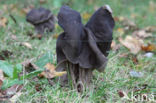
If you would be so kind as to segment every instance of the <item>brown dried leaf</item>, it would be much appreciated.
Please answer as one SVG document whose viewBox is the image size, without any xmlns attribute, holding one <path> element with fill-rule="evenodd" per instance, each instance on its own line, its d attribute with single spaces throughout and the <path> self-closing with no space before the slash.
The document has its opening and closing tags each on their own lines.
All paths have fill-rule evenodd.
<svg viewBox="0 0 156 103">
<path fill-rule="evenodd" d="M 114 18 L 115 22 L 119 22 L 119 17 L 115 16 Z"/>
<path fill-rule="evenodd" d="M 18 92 L 23 88 L 23 85 L 18 85 L 17 84 L 13 85 L 13 86 L 9 88 L 4 91 L 6 94 L 7 95 L 13 95 Z"/>
<path fill-rule="evenodd" d="M 118 89 L 118 94 L 120 97 L 124 97 L 124 95 L 123 91 L 119 90 Z"/>
<path fill-rule="evenodd" d="M 21 95 L 23 93 L 19 92 L 17 93 L 10 98 L 9 101 L 12 103 L 16 103 L 16 102 Z"/>
<path fill-rule="evenodd" d="M 11 35 L 11 39 L 18 41 L 17 36 L 15 35 Z"/>
<path fill-rule="evenodd" d="M 125 17 L 121 16 L 119 17 L 115 17 L 115 21 L 121 22 L 121 23 L 125 28 L 123 29 L 128 30 L 136 30 L 137 28 L 137 27 L 134 21 L 131 20 Z"/>
<path fill-rule="evenodd" d="M 5 17 L 1 17 L 0 20 L 0 27 L 6 27 L 8 21 Z"/>
<path fill-rule="evenodd" d="M 40 74 L 38 75 L 41 77 L 49 78 L 53 78 L 56 77 L 61 76 L 67 73 L 66 71 L 60 72 L 56 72 L 55 67 L 55 66 L 49 63 L 48 62 L 45 66 L 46 70 L 44 71 Z"/>
<path fill-rule="evenodd" d="M 0 78 L 0 90 L 2 86 L 3 84 L 3 82 Z"/>
<path fill-rule="evenodd" d="M 148 44 L 147 46 L 142 45 L 141 48 L 142 50 L 147 52 L 154 51 L 156 50 L 156 45 L 152 44 Z"/>
<path fill-rule="evenodd" d="M 40 2 L 39 0 L 40 4 L 44 4 L 47 3 L 47 0 L 40 0 Z"/>
<path fill-rule="evenodd" d="M 120 57 L 122 58 L 123 57 L 127 58 L 125 57 L 128 57 L 128 53 L 123 53 L 118 56 Z"/>
<path fill-rule="evenodd" d="M 137 30 L 139 31 L 134 31 L 132 35 L 142 39 L 149 37 L 152 37 L 152 34 L 147 32 L 144 30 Z"/>
<path fill-rule="evenodd" d="M 113 41 L 112 40 L 111 47 L 113 51 L 115 51 L 119 50 L 120 46 L 120 44 L 117 44 Z"/>
<path fill-rule="evenodd" d="M 136 25 L 133 21 L 126 18 L 124 18 L 123 23 L 124 26 L 136 27 Z"/>
<path fill-rule="evenodd" d="M 42 90 L 42 88 L 40 84 L 36 84 L 35 87 L 36 91 L 38 92 Z"/>
<path fill-rule="evenodd" d="M 136 54 L 141 50 L 141 45 L 142 47 L 143 41 L 141 39 L 137 39 L 137 38 L 131 36 L 127 36 L 124 41 L 122 38 L 119 38 L 120 43 L 129 49 L 131 53 Z"/>
<path fill-rule="evenodd" d="M 21 13 L 25 15 L 32 9 L 34 8 L 34 5 L 31 5 L 25 8 L 21 9 Z"/>
<path fill-rule="evenodd" d="M 40 69 L 38 66 L 33 63 L 34 58 L 26 60 L 25 61 L 21 63 L 24 67 L 27 72 L 30 72 L 33 71 L 33 69 L 38 70 Z M 34 68 L 32 69 L 32 68 Z"/>
<path fill-rule="evenodd" d="M 38 34 L 33 36 L 32 35 L 32 39 L 38 38 L 37 39 L 41 40 L 43 36 L 43 34 Z"/>
<path fill-rule="evenodd" d="M 136 56 L 135 56 L 131 58 L 133 59 L 132 60 L 134 64 L 138 64 L 138 60 Z"/>
<path fill-rule="evenodd" d="M 10 99 L 12 101 L 13 99 L 14 101 L 16 96 L 17 97 L 16 94 L 18 92 L 23 88 L 23 85 L 16 85 L 18 84 L 14 85 L 11 87 L 3 91 L 0 91 L 0 101 L 5 101 Z M 12 97 L 13 97 L 13 98 L 12 99 Z M 13 103 L 14 103 L 14 102 L 13 101 Z M 15 97 L 14 97 L 14 96 L 15 96 Z M 17 100 L 17 98 L 16 99 Z"/>
<path fill-rule="evenodd" d="M 149 26 L 145 28 L 145 31 L 148 32 L 156 32 L 156 26 Z"/>
<path fill-rule="evenodd" d="M 0 60 L 5 60 L 5 58 L 9 58 L 9 55 L 10 57 L 13 53 L 7 50 L 2 50 L 0 53 Z"/>
</svg>

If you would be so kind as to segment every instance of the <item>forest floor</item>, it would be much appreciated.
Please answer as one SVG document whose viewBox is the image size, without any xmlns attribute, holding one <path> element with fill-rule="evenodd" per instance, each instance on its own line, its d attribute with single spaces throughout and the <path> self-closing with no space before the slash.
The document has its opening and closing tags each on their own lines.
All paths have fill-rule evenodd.
<svg viewBox="0 0 156 103">
<path fill-rule="evenodd" d="M 93 13 L 100 7 L 106 4 L 109 4 L 113 11 L 113 16 L 116 22 L 115 28 L 113 34 L 113 45 L 108 57 L 109 61 L 104 73 L 101 73 L 97 71 L 94 71 L 93 86 L 96 88 L 92 91 L 87 91 L 82 94 L 77 93 L 76 90 L 72 90 L 71 87 L 60 87 L 58 83 L 51 86 L 46 78 L 43 78 L 35 81 L 33 78 L 26 79 L 24 83 L 24 87 L 20 96 L 17 100 L 17 103 L 103 103 L 105 102 L 110 103 L 119 102 L 117 103 L 126 102 L 141 101 L 142 99 L 137 98 L 138 96 L 142 97 L 142 94 L 148 94 L 147 101 L 151 101 L 155 92 L 156 94 L 156 55 L 156 51 L 154 46 L 156 45 L 156 31 L 150 29 L 153 28 L 156 30 L 156 0 L 94 0 L 65 0 L 67 1 L 59 0 L 1 0 L 0 3 L 0 52 L 5 50 L 10 51 L 12 55 L 4 59 L 9 63 L 14 64 L 20 63 L 28 59 L 37 58 L 42 55 L 50 52 L 53 56 L 53 64 L 56 65 L 56 39 L 61 32 L 63 31 L 56 22 L 55 29 L 53 33 L 49 33 L 45 35 L 41 40 L 37 39 L 33 39 L 32 35 L 36 35 L 36 33 L 33 26 L 26 21 L 26 12 L 32 7 L 38 7 L 42 6 L 46 8 L 51 10 L 56 17 L 61 5 L 66 4 L 72 8 L 80 12 L 84 23 L 85 24 Z M 142 46 L 138 47 L 138 37 L 136 40 L 136 35 L 141 35 L 133 33 L 139 31 L 139 30 L 143 30 L 143 35 L 147 35 L 147 37 L 139 37 L 143 42 Z M 132 41 L 125 39 L 126 37 L 133 38 Z M 37 85 L 42 90 L 36 91 Z M 15 19 L 15 21 L 9 16 L 12 15 Z M 29 45 L 20 45 L 24 42 Z M 134 95 L 138 95 L 135 100 L 133 97 Z M 128 98 L 122 98 L 128 95 Z M 152 34 L 149 37 L 148 33 Z M 156 101 L 156 96 L 154 97 L 155 101 Z M 132 47 L 134 44 L 136 47 Z M 150 53 L 153 56 L 149 56 Z"/>
</svg>

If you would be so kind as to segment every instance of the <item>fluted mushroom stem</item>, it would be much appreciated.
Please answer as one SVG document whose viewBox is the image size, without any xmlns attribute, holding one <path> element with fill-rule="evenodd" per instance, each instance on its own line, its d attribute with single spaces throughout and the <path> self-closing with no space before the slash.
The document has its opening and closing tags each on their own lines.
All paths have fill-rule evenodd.
<svg viewBox="0 0 156 103">
<path fill-rule="evenodd" d="M 80 67 L 76 64 L 71 64 L 73 63 L 68 62 L 68 75 L 69 79 L 68 77 L 68 82 L 71 81 L 72 81 L 72 85 L 75 90 L 76 88 L 78 92 L 82 92 L 87 89 L 90 88 L 90 85 L 92 77 L 92 73 L 93 69 L 85 69 Z"/>
</svg>

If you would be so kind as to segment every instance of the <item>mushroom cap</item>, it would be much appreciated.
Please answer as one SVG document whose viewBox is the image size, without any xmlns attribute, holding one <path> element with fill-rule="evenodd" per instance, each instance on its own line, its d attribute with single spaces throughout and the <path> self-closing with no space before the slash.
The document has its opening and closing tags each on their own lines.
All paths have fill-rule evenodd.
<svg viewBox="0 0 156 103">
<path fill-rule="evenodd" d="M 59 44 L 64 47 L 61 49 L 63 49 L 65 56 L 66 54 L 66 58 L 74 63 L 77 63 L 78 62 L 77 59 L 80 54 L 81 50 L 81 40 L 84 34 L 83 28 L 83 24 L 81 22 L 81 18 L 80 13 L 76 12 L 78 11 L 73 10 L 67 6 L 62 6 L 58 15 L 58 21 L 59 25 L 63 28 L 64 32 L 64 33 L 61 34 L 65 37 L 61 38 L 63 40 L 59 40 L 59 42 L 63 42 Z"/>
<path fill-rule="evenodd" d="M 68 35 L 73 36 L 75 36 L 82 31 L 79 30 L 82 29 L 82 25 L 83 26 L 81 22 L 81 18 L 80 13 L 76 11 L 71 9 L 70 7 L 66 6 L 62 6 L 58 15 L 58 23 L 64 30 L 67 34 L 66 35 L 70 34 Z M 74 39 L 80 39 L 77 37 L 72 37 L 72 39 L 76 38 Z M 74 34 L 75 33 L 77 34 Z"/>
<path fill-rule="evenodd" d="M 32 24 L 36 25 L 37 24 L 43 23 L 43 22 L 47 21 L 53 17 L 53 16 L 50 10 L 49 10 L 41 7 L 37 9 L 33 9 L 27 14 L 26 19 L 26 20 Z"/>
<path fill-rule="evenodd" d="M 99 42 L 111 42 L 113 38 L 112 36 L 113 32 L 113 29 L 115 25 L 115 22 L 112 16 L 112 12 L 111 8 L 107 5 L 106 5 L 102 7 L 97 10 L 92 16 L 86 25 L 86 27 L 88 27 L 94 34 L 96 38 L 96 41 Z"/>
<path fill-rule="evenodd" d="M 98 47 L 105 56 L 107 56 L 111 46 L 111 43 L 113 38 L 112 34 L 113 36 L 113 29 L 115 25 L 115 22 L 112 16 L 112 12 L 111 8 L 107 5 L 106 5 L 102 7 L 97 10 L 92 16 L 86 25 L 86 27 L 90 29 L 93 33 L 94 37 L 95 35 L 95 39 L 97 43 L 97 45 Z"/>
<path fill-rule="evenodd" d="M 103 71 L 107 63 L 107 59 L 103 52 L 101 51 L 97 45 L 96 38 L 95 34 L 93 34 L 92 29 L 95 29 L 93 28 L 85 27 L 81 22 L 81 18 L 79 13 L 76 11 L 66 6 L 63 6 L 60 10 L 59 14 L 58 15 L 58 21 L 59 25 L 63 28 L 64 32 L 60 34 L 57 40 L 56 52 L 57 54 L 57 62 L 59 63 L 64 60 L 67 60 L 73 64 L 78 64 L 81 68 L 88 69 L 93 69 L 95 68 L 100 71 Z M 100 26 L 92 24 L 92 22 L 91 23 L 90 27 L 95 26 Z M 93 23 L 97 23 L 95 21 Z M 100 25 L 103 26 L 105 25 Z M 94 20 L 96 19 L 92 19 Z M 95 16 L 96 18 L 96 15 Z"/>
</svg>

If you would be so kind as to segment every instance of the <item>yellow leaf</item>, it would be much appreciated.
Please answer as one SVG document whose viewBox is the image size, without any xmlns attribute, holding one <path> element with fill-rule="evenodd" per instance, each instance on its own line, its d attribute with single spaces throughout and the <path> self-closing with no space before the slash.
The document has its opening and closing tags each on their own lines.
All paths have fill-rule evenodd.
<svg viewBox="0 0 156 103">
<path fill-rule="evenodd" d="M 62 72 L 58 72 L 55 70 L 55 66 L 53 64 L 49 63 L 48 62 L 45 66 L 46 70 L 45 68 L 45 72 L 44 70 L 41 74 L 39 74 L 40 77 L 51 78 L 62 76 L 68 72 L 64 71 Z"/>
<path fill-rule="evenodd" d="M 6 27 L 6 25 L 8 21 L 6 18 L 2 17 L 0 19 L 0 26 L 5 27 Z"/>
<path fill-rule="evenodd" d="M 131 36 L 127 36 L 124 41 L 122 38 L 119 38 L 120 43 L 130 50 L 131 53 L 136 54 L 141 50 L 141 46 L 143 45 L 143 41 L 141 39 L 137 39 L 137 38 Z"/>
<path fill-rule="evenodd" d="M 89 19 L 91 16 L 91 14 L 87 13 L 83 13 L 82 15 L 83 19 Z"/>
</svg>

